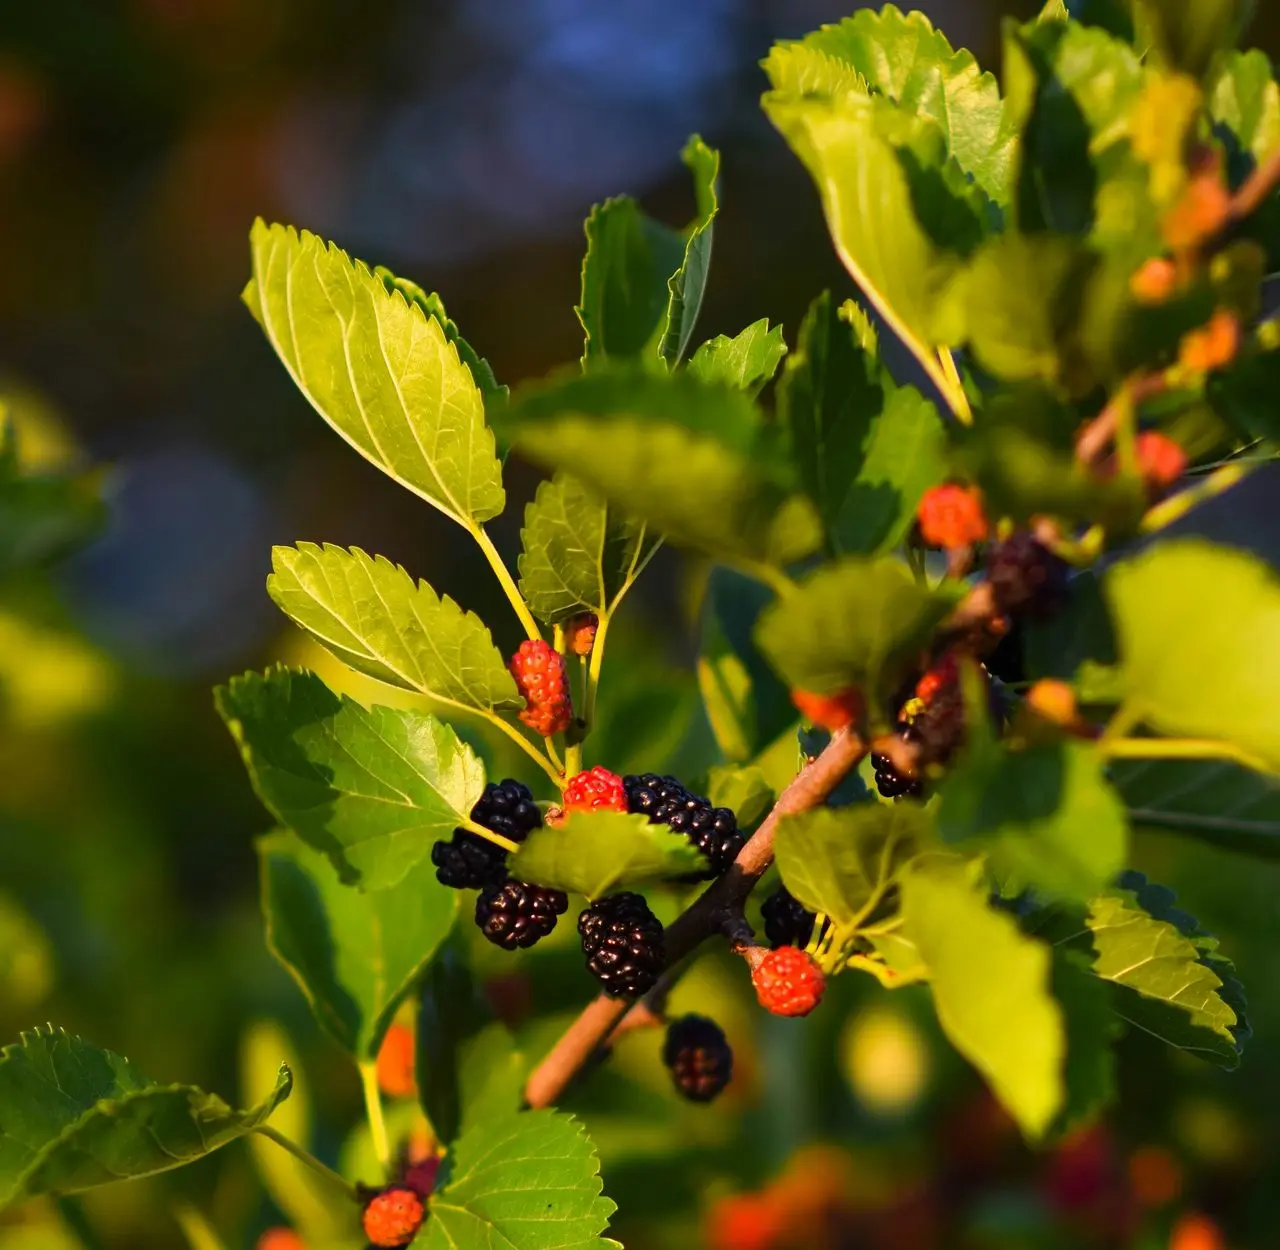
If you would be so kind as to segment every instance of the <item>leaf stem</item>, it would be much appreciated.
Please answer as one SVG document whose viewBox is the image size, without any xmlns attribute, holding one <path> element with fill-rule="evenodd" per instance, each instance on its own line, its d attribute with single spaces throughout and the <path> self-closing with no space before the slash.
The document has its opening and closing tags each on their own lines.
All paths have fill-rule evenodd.
<svg viewBox="0 0 1280 1250">
<path fill-rule="evenodd" d="M 1131 738 L 1119 737 L 1111 741 L 1104 741 L 1099 744 L 1104 754 L 1111 759 L 1209 759 L 1231 761 L 1262 774 L 1276 772 L 1264 760 L 1228 742 L 1212 740 L 1153 738 Z"/>
<path fill-rule="evenodd" d="M 558 788 L 562 788 L 564 780 L 551 761 L 512 725 L 496 713 L 488 710 L 468 709 L 469 710 L 479 710 L 481 715 L 498 728 L 520 747 L 548 776 Z"/>
<path fill-rule="evenodd" d="M 258 1126 L 254 1131 L 270 1140 L 289 1153 L 314 1172 L 334 1186 L 342 1190 L 352 1202 L 358 1201 L 355 1188 L 336 1172 L 328 1167 L 308 1151 L 282 1134 L 270 1124 Z"/>
<path fill-rule="evenodd" d="M 1251 470 L 1245 462 L 1231 462 L 1223 465 L 1194 485 L 1169 497 L 1153 507 L 1145 514 L 1140 525 L 1140 532 L 1147 533 L 1158 531 L 1184 515 L 1192 508 L 1210 498 L 1223 493 L 1244 479 Z"/>
<path fill-rule="evenodd" d="M 470 530 L 483 552 L 529 638 L 536 641 L 542 639 L 542 635 L 529 609 L 525 600 L 495 545 L 482 525 L 476 524 Z"/>
<path fill-rule="evenodd" d="M 591 652 L 585 681 L 583 715 L 585 723 L 584 735 L 591 732 L 594 727 L 595 721 L 598 689 L 603 663 L 608 630 L 611 614 L 606 611 L 598 614 L 598 624 Z"/>
<path fill-rule="evenodd" d="M 374 1152 L 386 1176 L 390 1173 L 391 1151 L 378 1082 L 376 1061 L 365 1061 L 358 1064 Z"/>
<path fill-rule="evenodd" d="M 518 844 L 467 818 L 462 821 L 462 827 L 508 852 L 516 852 L 519 848 Z"/>
<path fill-rule="evenodd" d="M 937 350 L 943 376 L 948 385 L 942 390 L 958 420 L 964 425 L 973 425 L 973 412 L 952 352 L 948 347 L 940 346 Z"/>
</svg>

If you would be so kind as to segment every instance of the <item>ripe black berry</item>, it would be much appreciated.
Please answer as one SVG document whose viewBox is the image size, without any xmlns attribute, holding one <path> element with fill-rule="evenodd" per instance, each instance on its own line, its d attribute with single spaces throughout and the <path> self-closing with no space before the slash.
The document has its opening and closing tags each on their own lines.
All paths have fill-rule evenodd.
<svg viewBox="0 0 1280 1250">
<path fill-rule="evenodd" d="M 475 920 L 485 938 L 506 950 L 530 947 L 554 930 L 558 917 L 567 910 L 568 900 L 565 892 L 509 879 L 501 884 L 488 886 L 476 897 Z"/>
<path fill-rule="evenodd" d="M 696 1102 L 710 1102 L 724 1089 L 732 1077 L 733 1055 L 724 1033 L 715 1022 L 703 1016 L 691 1014 L 676 1018 L 668 1027 L 662 1054 L 663 1061 L 670 1071 L 677 1090 L 687 1098 Z"/>
<path fill-rule="evenodd" d="M 788 946 L 805 947 L 811 937 L 815 918 L 784 886 L 780 886 L 763 902 L 761 909 L 766 935 L 772 947 Z"/>
<path fill-rule="evenodd" d="M 1029 533 L 1019 531 L 1007 540 L 992 547 L 988 553 L 986 573 L 998 610 L 1030 619 L 1046 619 L 1062 609 L 1067 598 L 1069 566 Z"/>
<path fill-rule="evenodd" d="M 635 997 L 647 992 L 656 983 L 665 963 L 662 926 L 640 894 L 624 892 L 597 901 L 579 914 L 578 927 L 588 968 L 600 981 L 605 993 L 614 997 Z"/>
<path fill-rule="evenodd" d="M 745 840 L 738 828 L 734 814 L 729 809 L 713 807 L 708 799 L 693 794 L 674 777 L 645 774 L 625 776 L 623 780 L 630 812 L 646 814 L 651 823 L 664 823 L 674 831 L 685 835 L 708 859 L 709 869 L 703 876 L 712 877 L 720 875 L 733 863 Z"/>
<path fill-rule="evenodd" d="M 923 785 L 919 777 L 913 777 L 897 771 L 890 757 L 873 752 L 871 760 L 874 771 L 874 779 L 879 792 L 884 798 L 916 797 L 922 793 Z M 907 743 L 918 741 L 914 722 L 910 725 L 903 723 L 898 724 L 898 733 Z"/>
<path fill-rule="evenodd" d="M 457 889 L 477 889 L 500 883 L 505 877 L 506 853 L 503 848 L 459 827 L 448 842 L 438 840 L 432 848 L 431 857 L 440 884 Z M 516 780 L 508 779 L 498 783 L 489 783 L 469 815 L 473 821 L 514 842 L 522 842 L 533 829 L 542 825 L 541 814 L 528 788 Z"/>
</svg>

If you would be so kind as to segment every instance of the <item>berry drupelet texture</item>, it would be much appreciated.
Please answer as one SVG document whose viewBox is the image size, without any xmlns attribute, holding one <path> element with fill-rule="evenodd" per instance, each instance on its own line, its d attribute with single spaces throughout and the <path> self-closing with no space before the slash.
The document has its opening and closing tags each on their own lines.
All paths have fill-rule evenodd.
<svg viewBox="0 0 1280 1250">
<path fill-rule="evenodd" d="M 783 946 L 764 955 L 752 969 L 752 979 L 759 1003 L 773 1014 L 785 1016 L 803 1016 L 809 1014 L 821 1001 L 825 988 L 825 978 L 820 968 L 807 953 L 795 947 Z"/>
<path fill-rule="evenodd" d="M 506 850 L 465 829 L 457 828 L 448 842 L 438 840 L 432 848 L 431 859 L 437 870 L 436 875 L 441 884 L 458 889 L 477 889 L 500 882 L 505 878 Z M 514 842 L 523 842 L 530 832 L 542 824 L 541 814 L 529 789 L 517 780 L 508 779 L 497 783 L 489 783 L 470 813 L 472 821 Z"/>
<path fill-rule="evenodd" d="M 923 791 L 923 784 L 919 777 L 899 772 L 889 756 L 873 752 L 871 759 L 876 787 L 882 797 L 893 799 L 904 797 L 918 797 Z M 907 743 L 915 743 L 919 740 L 912 724 L 898 723 L 897 732 Z"/>
<path fill-rule="evenodd" d="M 1018 532 L 1005 541 L 993 546 L 988 554 L 986 571 L 996 605 L 1001 612 L 1033 619 L 1044 619 L 1052 616 L 1064 606 L 1067 597 L 1069 568 L 1063 560 L 1027 532 Z"/>
<path fill-rule="evenodd" d="M 623 778 L 600 766 L 596 766 L 589 770 L 578 774 L 569 781 L 563 793 L 563 807 L 568 812 L 601 810 L 623 812 L 628 812 L 628 801 Z"/>
<path fill-rule="evenodd" d="M 598 616 L 594 613 L 587 612 L 576 615 L 565 624 L 565 637 L 568 650 L 577 656 L 588 656 L 593 649 L 599 625 Z"/>
<path fill-rule="evenodd" d="M 372 1246 L 382 1248 L 394 1248 L 408 1246 L 413 1240 L 425 1219 L 425 1208 L 420 1194 L 405 1186 L 391 1186 L 374 1194 L 365 1205 L 362 1216 L 362 1222 L 365 1234 Z"/>
<path fill-rule="evenodd" d="M 598 900 L 579 915 L 578 927 L 588 969 L 600 982 L 605 993 L 613 997 L 634 997 L 645 993 L 654 986 L 666 962 L 662 926 L 653 914 L 643 896 L 628 891 Z"/>
<path fill-rule="evenodd" d="M 783 946 L 805 947 L 811 937 L 816 916 L 809 911 L 783 886 L 779 886 L 761 905 L 766 937 L 774 949 Z"/>
<path fill-rule="evenodd" d="M 567 895 L 562 891 L 508 879 L 501 884 L 488 886 L 476 897 L 475 920 L 482 933 L 489 941 L 506 950 L 531 947 L 554 929 L 558 919 L 568 908 Z"/>
<path fill-rule="evenodd" d="M 670 1072 L 676 1088 L 684 1097 L 696 1102 L 710 1102 L 727 1086 L 732 1077 L 733 1061 L 732 1050 L 723 1031 L 712 1019 L 690 1013 L 673 1020 L 668 1027 L 662 1053 L 663 1062 Z"/>
<path fill-rule="evenodd" d="M 685 835 L 695 847 L 705 855 L 709 864 L 708 876 L 719 876 L 731 865 L 746 841 L 737 826 L 735 814 L 728 809 L 713 807 L 708 799 L 693 794 L 674 777 L 644 774 L 625 776 L 623 780 L 629 811 L 646 815 L 651 823 L 666 824 L 674 831 Z"/>
<path fill-rule="evenodd" d="M 524 641 L 510 661 L 510 669 L 520 694 L 526 700 L 526 708 L 519 713 L 520 720 L 542 736 L 548 737 L 568 729 L 574 717 L 564 658 L 542 639 Z"/>
</svg>

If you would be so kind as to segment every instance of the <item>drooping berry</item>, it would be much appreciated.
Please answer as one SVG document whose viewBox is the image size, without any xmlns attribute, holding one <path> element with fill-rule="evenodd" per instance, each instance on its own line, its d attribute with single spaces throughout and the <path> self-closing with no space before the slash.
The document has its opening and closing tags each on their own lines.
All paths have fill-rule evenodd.
<svg viewBox="0 0 1280 1250">
<path fill-rule="evenodd" d="M 395 1184 L 374 1194 L 365 1205 L 362 1218 L 365 1235 L 375 1248 L 397 1248 L 409 1245 L 422 1225 L 425 1215 L 425 1208 L 421 1198 L 413 1189 Z"/>
<path fill-rule="evenodd" d="M 644 774 L 625 776 L 623 780 L 629 811 L 646 815 L 651 823 L 667 824 L 673 831 L 683 834 L 706 856 L 709 866 L 706 876 L 719 876 L 731 865 L 745 842 L 731 809 L 713 807 L 707 798 L 693 794 L 674 777 Z"/>
<path fill-rule="evenodd" d="M 918 510 L 919 533 L 927 546 L 948 550 L 965 547 L 985 540 L 989 531 L 981 494 L 976 488 L 955 484 L 947 484 L 930 488 L 921 499 Z"/>
<path fill-rule="evenodd" d="M 832 695 L 824 695 L 802 690 L 792 690 L 791 695 L 792 702 L 809 721 L 816 726 L 834 732 L 856 722 L 863 714 L 863 701 L 860 692 L 853 687 Z"/>
<path fill-rule="evenodd" d="M 564 791 L 563 803 L 567 812 L 599 810 L 625 812 L 629 809 L 623 778 L 600 766 L 596 766 L 588 771 L 579 773 L 570 780 Z"/>
<path fill-rule="evenodd" d="M 494 944 L 506 950 L 530 947 L 554 930 L 558 917 L 567 910 L 568 900 L 565 892 L 509 879 L 503 883 L 489 886 L 482 890 L 476 899 L 475 920 L 483 935 Z"/>
<path fill-rule="evenodd" d="M 376 1069 L 379 1087 L 384 1095 L 395 1098 L 410 1097 L 415 1091 L 415 1046 L 413 1031 L 404 1024 L 393 1023 L 387 1031 L 377 1056 Z"/>
<path fill-rule="evenodd" d="M 542 639 L 524 641 L 510 661 L 510 670 L 526 706 L 519 714 L 521 720 L 541 736 L 548 737 L 567 729 L 574 720 L 564 658 Z"/>
<path fill-rule="evenodd" d="M 1203 327 L 1189 331 L 1182 337 L 1179 348 L 1179 362 L 1187 371 L 1208 372 L 1224 368 L 1234 360 L 1239 350 L 1241 335 L 1240 320 L 1234 312 L 1220 307 Z"/>
<path fill-rule="evenodd" d="M 1066 682 L 1054 679 L 1042 679 L 1035 682 L 1026 693 L 1025 700 L 1026 706 L 1042 719 L 1059 726 L 1071 726 L 1077 719 L 1078 713 L 1076 697 L 1073 688 Z"/>
<path fill-rule="evenodd" d="M 1187 467 L 1187 457 L 1180 445 L 1166 435 L 1157 431 L 1144 431 L 1137 436 L 1135 447 L 1139 472 L 1150 491 L 1155 495 L 1163 494 L 1181 478 Z"/>
<path fill-rule="evenodd" d="M 578 927 L 588 969 L 600 981 L 605 994 L 614 997 L 635 997 L 645 993 L 656 983 L 665 963 L 663 928 L 640 894 L 624 892 L 598 900 L 579 914 Z"/>
<path fill-rule="evenodd" d="M 669 1023 L 662 1053 L 663 1062 L 670 1071 L 677 1090 L 685 1097 L 696 1102 L 710 1102 L 725 1088 L 732 1077 L 733 1059 L 732 1050 L 723 1031 L 712 1019 L 689 1013 Z"/>
<path fill-rule="evenodd" d="M 458 889 L 476 889 L 499 882 L 505 877 L 506 851 L 501 847 L 465 829 L 457 828 L 448 842 L 437 841 L 432 848 L 431 857 L 441 884 Z M 513 778 L 496 783 L 489 783 L 470 813 L 471 820 L 514 842 L 522 842 L 532 830 L 542 825 L 541 814 L 529 789 Z"/>
<path fill-rule="evenodd" d="M 805 952 L 795 947 L 783 946 L 764 955 L 752 969 L 752 979 L 759 1003 L 773 1014 L 791 1017 L 808 1015 L 820 1002 L 825 989 L 825 977 L 815 961 Z"/>
<path fill-rule="evenodd" d="M 1031 619 L 1044 619 L 1059 611 L 1066 601 L 1069 568 L 1065 562 L 1030 534 L 1021 530 L 1005 541 L 994 546 L 988 555 L 986 572 L 998 611 Z"/>
<path fill-rule="evenodd" d="M 805 947 L 810 939 L 815 921 L 815 915 L 809 911 L 783 886 L 779 886 L 760 906 L 767 939 L 774 949 L 783 946 Z"/>
<path fill-rule="evenodd" d="M 589 655 L 594 647 L 599 622 L 596 614 L 588 612 L 579 614 L 570 619 L 565 626 L 565 636 L 568 649 L 571 653 L 580 656 Z"/>
</svg>

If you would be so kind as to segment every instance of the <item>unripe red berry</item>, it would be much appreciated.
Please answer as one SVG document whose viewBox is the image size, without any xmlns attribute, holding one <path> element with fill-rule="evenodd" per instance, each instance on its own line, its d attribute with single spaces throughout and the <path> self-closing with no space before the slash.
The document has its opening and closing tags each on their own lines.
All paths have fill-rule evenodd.
<svg viewBox="0 0 1280 1250">
<path fill-rule="evenodd" d="M 414 1037 L 411 1029 L 401 1024 L 392 1024 L 388 1030 L 377 1057 L 377 1076 L 380 1089 L 386 1096 L 398 1098 L 411 1096 L 416 1090 L 415 1071 Z"/>
<path fill-rule="evenodd" d="M 596 613 L 581 613 L 570 619 L 565 627 L 566 644 L 570 652 L 579 656 L 589 655 L 593 648 L 599 623 Z"/>
<path fill-rule="evenodd" d="M 521 720 L 541 736 L 549 737 L 568 728 L 572 722 L 573 714 L 564 658 L 543 640 L 527 640 L 520 645 L 510 664 L 510 669 L 520 693 L 526 700 L 526 708 L 519 714 Z"/>
<path fill-rule="evenodd" d="M 954 652 L 950 652 L 945 655 L 922 676 L 915 687 L 915 694 L 926 707 L 932 703 L 939 693 L 945 688 L 953 686 L 959 681 L 958 662 Z"/>
<path fill-rule="evenodd" d="M 1195 249 L 1222 229 L 1230 216 L 1231 204 L 1230 194 L 1217 170 L 1211 169 L 1198 174 L 1189 181 L 1181 196 L 1166 214 L 1161 224 L 1164 242 L 1176 252 Z"/>
<path fill-rule="evenodd" d="M 776 1250 L 786 1232 L 786 1213 L 769 1199 L 767 1194 L 746 1193 L 723 1197 L 709 1211 L 706 1239 L 708 1250 Z"/>
<path fill-rule="evenodd" d="M 763 955 L 752 969 L 752 980 L 760 1004 L 774 1014 L 793 1017 L 807 1015 L 820 1003 L 825 989 L 824 973 L 807 953 L 795 947 L 782 946 Z"/>
<path fill-rule="evenodd" d="M 1181 478 L 1187 467 L 1186 452 L 1173 440 L 1159 431 L 1147 431 L 1139 434 L 1135 444 L 1138 467 L 1144 481 L 1154 492 L 1161 493 L 1167 490 Z"/>
<path fill-rule="evenodd" d="M 1130 279 L 1130 292 L 1138 303 L 1150 306 L 1162 304 L 1170 299 L 1176 291 L 1179 271 L 1173 261 L 1163 257 L 1154 257 L 1149 259 L 1133 273 Z"/>
<path fill-rule="evenodd" d="M 362 1219 L 365 1235 L 373 1246 L 381 1248 L 396 1248 L 410 1245 L 425 1219 L 425 1209 L 421 1196 L 408 1186 L 396 1185 L 379 1191 L 365 1204 Z"/>
<path fill-rule="evenodd" d="M 299 1235 L 291 1229 L 284 1227 L 275 1227 L 262 1232 L 255 1245 L 255 1250 L 306 1250 L 305 1244 Z"/>
<path fill-rule="evenodd" d="M 1026 693 L 1026 705 L 1044 720 L 1062 726 L 1069 726 L 1075 723 L 1078 713 L 1075 692 L 1068 683 L 1055 679 L 1040 679 Z"/>
<path fill-rule="evenodd" d="M 564 809 L 569 812 L 598 810 L 624 812 L 628 811 L 628 801 L 622 778 L 599 765 L 578 774 L 570 780 L 564 792 L 563 799 Z"/>
<path fill-rule="evenodd" d="M 976 488 L 953 484 L 948 484 L 930 488 L 921 500 L 918 510 L 920 534 L 927 546 L 949 550 L 965 547 L 984 540 L 988 536 L 989 528 L 980 493 Z"/>
<path fill-rule="evenodd" d="M 1179 346 L 1179 362 L 1187 370 L 1198 372 L 1209 372 L 1226 367 L 1234 360 L 1239 348 L 1241 333 L 1240 323 L 1236 314 L 1221 307 L 1205 325 L 1184 335 Z"/>
<path fill-rule="evenodd" d="M 833 732 L 859 720 L 863 713 L 864 707 L 861 692 L 854 687 L 831 695 L 824 695 L 802 690 L 792 690 L 791 695 L 792 702 L 812 724 Z"/>
</svg>

